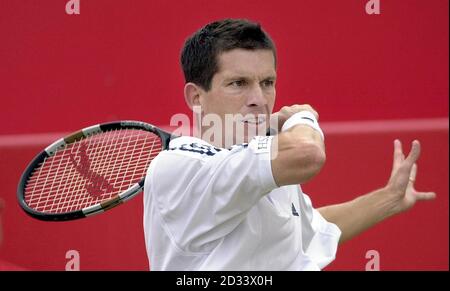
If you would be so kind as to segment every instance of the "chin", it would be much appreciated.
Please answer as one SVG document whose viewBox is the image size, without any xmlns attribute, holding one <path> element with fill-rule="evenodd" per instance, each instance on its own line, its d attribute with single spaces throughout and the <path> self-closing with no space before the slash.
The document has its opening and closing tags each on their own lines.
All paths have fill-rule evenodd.
<svg viewBox="0 0 450 291">
<path fill-rule="evenodd" d="M 256 136 L 258 135 L 251 135 L 249 136 L 245 136 L 244 139 L 244 143 L 250 143 L 251 140 Z"/>
</svg>

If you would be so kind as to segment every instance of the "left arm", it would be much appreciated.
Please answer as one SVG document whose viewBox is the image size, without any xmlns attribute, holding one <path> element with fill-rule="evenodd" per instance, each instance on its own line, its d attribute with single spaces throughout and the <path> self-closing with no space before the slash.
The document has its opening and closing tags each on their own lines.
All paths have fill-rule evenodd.
<svg viewBox="0 0 450 291">
<path fill-rule="evenodd" d="M 396 140 L 394 143 L 394 158 L 392 172 L 389 181 L 385 187 L 367 194 L 345 203 L 327 206 L 317 209 L 326 220 L 335 224 L 339 227 L 342 233 L 340 243 L 350 239 L 369 228 L 389 217 L 407 210 L 411 208 L 417 201 L 434 199 L 436 194 L 432 192 L 419 192 L 414 189 L 414 184 L 417 172 L 417 166 L 416 162 L 420 154 L 420 144 L 417 140 L 412 143 L 412 148 L 407 158 L 405 159 L 400 141 Z"/>
</svg>

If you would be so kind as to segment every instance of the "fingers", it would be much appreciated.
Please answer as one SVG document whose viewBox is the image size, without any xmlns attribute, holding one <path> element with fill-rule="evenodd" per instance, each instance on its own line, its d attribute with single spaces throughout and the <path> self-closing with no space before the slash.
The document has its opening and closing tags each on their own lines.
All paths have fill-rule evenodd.
<svg viewBox="0 0 450 291">
<path fill-rule="evenodd" d="M 414 194 L 416 200 L 430 200 L 435 199 L 436 195 L 436 193 L 434 192 L 419 192 L 415 191 Z M 413 187 L 416 180 L 417 173 L 417 169 L 418 167 L 416 163 L 414 163 L 411 170 L 409 180 L 411 187 Z"/>
<path fill-rule="evenodd" d="M 416 198 L 416 200 L 431 200 L 436 198 L 436 193 L 434 192 L 419 192 L 415 191 L 414 194 L 414 195 Z M 416 181 L 417 171 L 417 165 L 415 162 L 412 167 L 409 180 L 412 187 L 414 186 L 414 182 Z"/>
<path fill-rule="evenodd" d="M 300 104 L 296 104 L 288 107 L 286 106 L 285 108 L 286 110 L 291 112 L 291 115 L 298 112 L 303 111 L 308 111 L 312 113 L 318 121 L 319 119 L 319 115 L 317 111 L 311 106 L 309 104 L 305 104 L 299 105 Z"/>
<path fill-rule="evenodd" d="M 396 139 L 394 142 L 394 157 L 397 161 L 401 163 L 404 159 L 405 157 L 403 153 L 402 144 L 400 140 Z"/>
<path fill-rule="evenodd" d="M 436 193 L 434 192 L 417 192 L 413 194 L 416 198 L 416 200 L 431 200 L 436 198 Z"/>
<path fill-rule="evenodd" d="M 420 149 L 421 149 L 419 141 L 415 140 L 412 143 L 412 147 L 410 152 L 405 161 L 412 166 L 418 159 L 420 155 Z"/>
<path fill-rule="evenodd" d="M 412 142 L 412 146 L 410 151 L 405 160 L 405 157 L 403 153 L 401 141 L 396 139 L 394 142 L 394 154 L 392 174 L 395 174 L 400 167 L 405 167 L 408 172 L 409 172 L 418 159 L 420 155 L 420 149 L 421 149 L 419 141 L 415 140 Z"/>
<path fill-rule="evenodd" d="M 400 140 L 396 139 L 394 142 L 394 151 L 393 166 L 391 176 L 391 180 L 395 177 L 404 177 L 399 181 L 403 181 L 404 185 L 405 186 L 409 185 L 413 188 L 417 173 L 417 166 L 416 162 L 420 155 L 420 144 L 416 139 L 412 143 L 411 149 L 406 159 L 405 158 Z"/>
<path fill-rule="evenodd" d="M 417 165 L 418 164 L 414 163 L 411 170 L 409 178 L 410 183 L 414 184 L 415 180 L 416 180 L 417 170 Z"/>
<path fill-rule="evenodd" d="M 393 174 L 397 171 L 401 164 L 404 160 L 405 159 L 402 148 L 402 144 L 400 140 L 396 139 L 394 142 L 394 152 L 393 161 L 392 174 Z"/>
</svg>

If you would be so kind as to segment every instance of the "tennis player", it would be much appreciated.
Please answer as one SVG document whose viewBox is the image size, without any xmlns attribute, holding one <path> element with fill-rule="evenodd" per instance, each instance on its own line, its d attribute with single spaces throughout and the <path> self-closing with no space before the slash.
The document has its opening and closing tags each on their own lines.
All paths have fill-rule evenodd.
<svg viewBox="0 0 450 291">
<path fill-rule="evenodd" d="M 400 141 L 394 141 L 394 157 L 392 173 L 386 186 L 346 203 L 315 209 L 309 197 L 302 190 L 300 185 L 314 178 L 320 171 L 326 160 L 324 138 L 318 122 L 319 115 L 310 105 L 295 105 L 283 107 L 279 112 L 272 113 L 275 101 L 276 65 L 276 52 L 274 43 L 258 24 L 245 20 L 228 19 L 208 24 L 188 38 L 182 50 L 181 62 L 186 82 L 184 89 L 185 100 L 191 109 L 200 108 L 200 119 L 213 114 L 223 121 L 230 115 L 237 116 L 232 127 L 243 126 L 244 143 L 226 146 L 227 141 L 237 141 L 223 125 L 222 131 L 213 138 L 183 136 L 172 140 L 168 150 L 161 152 L 152 163 L 147 173 L 144 195 L 144 231 L 149 262 L 152 270 L 320 270 L 334 260 L 338 245 L 388 217 L 407 210 L 419 200 L 427 200 L 436 197 L 433 192 L 417 192 L 414 188 L 417 167 L 415 163 L 420 153 L 420 143 L 414 140 L 410 154 L 405 158 Z M 275 121 L 277 134 L 270 136 L 252 134 L 263 124 L 267 130 L 270 121 Z M 200 132 L 206 132 L 211 127 L 200 124 Z"/>
</svg>

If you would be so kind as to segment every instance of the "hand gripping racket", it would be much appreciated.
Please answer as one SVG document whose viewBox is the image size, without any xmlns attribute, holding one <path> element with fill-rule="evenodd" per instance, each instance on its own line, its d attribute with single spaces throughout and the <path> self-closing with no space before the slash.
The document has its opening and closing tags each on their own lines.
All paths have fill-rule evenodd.
<svg viewBox="0 0 450 291">
<path fill-rule="evenodd" d="M 35 157 L 23 173 L 19 183 L 17 194 L 19 203 L 26 213 L 37 219 L 51 221 L 62 221 L 82 218 L 106 211 L 132 198 L 142 190 L 147 170 L 154 157 L 163 150 L 168 148 L 169 142 L 174 136 L 152 125 L 137 121 L 121 121 L 101 124 L 85 128 L 53 143 Z"/>
</svg>

